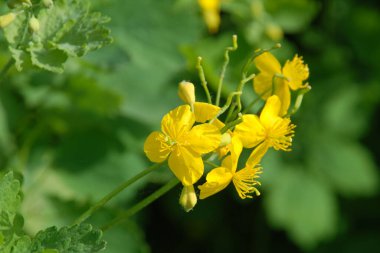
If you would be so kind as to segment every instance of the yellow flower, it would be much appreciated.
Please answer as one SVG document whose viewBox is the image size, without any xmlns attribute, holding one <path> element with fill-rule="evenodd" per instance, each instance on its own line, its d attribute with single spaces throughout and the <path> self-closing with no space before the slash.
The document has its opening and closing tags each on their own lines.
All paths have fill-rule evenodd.
<svg viewBox="0 0 380 253">
<path fill-rule="evenodd" d="M 242 116 L 243 122 L 239 124 L 235 127 L 234 134 L 240 138 L 245 148 L 250 148 L 258 146 L 263 150 L 259 153 L 263 154 L 271 147 L 278 150 L 290 151 L 290 147 L 292 143 L 292 138 L 294 135 L 294 131 L 295 125 L 291 124 L 290 118 L 283 118 L 279 116 L 281 107 L 281 102 L 278 96 L 274 95 L 269 97 L 259 117 L 255 115 L 248 114 Z M 247 163 L 256 158 L 251 155 Z"/>
<path fill-rule="evenodd" d="M 4 28 L 10 24 L 15 20 L 16 16 L 16 14 L 11 12 L 12 13 L 10 13 L 0 16 L 0 28 Z"/>
<path fill-rule="evenodd" d="M 210 124 L 202 124 L 194 126 L 195 120 L 195 115 L 190 109 L 190 105 L 182 105 L 171 111 L 163 117 L 161 124 L 161 132 L 156 131 L 150 134 L 144 144 L 144 151 L 148 158 L 153 162 L 160 163 L 164 161 L 168 158 L 168 163 L 169 167 L 175 175 L 182 183 L 185 186 L 193 185 L 202 175 L 204 170 L 204 165 L 201 155 L 208 153 L 216 149 L 219 145 L 221 138 L 218 128 Z"/>
<path fill-rule="evenodd" d="M 210 33 L 214 33 L 217 32 L 220 24 L 220 0 L 198 0 L 199 6 L 201 7 L 204 19 Z"/>
<path fill-rule="evenodd" d="M 239 157 L 242 150 L 242 144 L 239 138 L 233 137 L 232 140 L 231 151 L 231 155 L 226 157 L 223 161 L 221 166 L 214 169 L 209 172 L 206 178 L 206 183 L 198 187 L 200 190 L 200 199 L 204 199 L 221 191 L 227 187 L 232 181 L 239 195 L 243 199 L 248 198 L 252 198 L 251 194 L 254 193 L 259 197 L 260 193 L 255 186 L 261 184 L 256 180 L 261 172 L 261 168 L 256 166 L 259 161 L 259 159 L 254 160 L 250 165 L 238 171 L 236 171 Z M 262 157 L 262 155 L 258 153 L 258 157 Z"/>
<path fill-rule="evenodd" d="M 286 114 L 290 105 L 291 98 L 290 89 L 295 90 L 308 87 L 308 84 L 302 84 L 309 76 L 309 68 L 303 61 L 302 57 L 294 56 L 293 60 L 287 61 L 282 69 L 280 64 L 276 58 L 269 52 L 265 52 L 257 57 L 254 61 L 260 72 L 254 79 L 254 91 L 258 94 L 265 100 L 272 95 L 277 95 L 280 99 L 282 104 L 280 114 L 282 116 Z M 275 77 L 279 75 L 283 77 Z"/>
</svg>

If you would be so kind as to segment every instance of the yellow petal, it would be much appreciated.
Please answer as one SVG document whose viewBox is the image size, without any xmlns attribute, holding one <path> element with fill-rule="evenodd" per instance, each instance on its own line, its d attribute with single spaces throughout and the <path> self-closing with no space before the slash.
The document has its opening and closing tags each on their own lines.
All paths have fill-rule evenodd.
<svg viewBox="0 0 380 253">
<path fill-rule="evenodd" d="M 217 127 L 219 130 L 223 128 L 225 125 L 223 122 L 217 119 L 215 119 L 211 124 Z"/>
<path fill-rule="evenodd" d="M 256 185 L 261 185 L 259 184 L 261 183 L 256 180 L 261 172 L 261 168 L 259 168 L 247 167 L 243 169 L 234 174 L 233 179 L 233 183 L 239 195 L 242 199 L 248 198 L 252 198 L 251 194 L 254 193 L 258 196 L 260 195 L 260 192 L 257 190 Z"/>
<path fill-rule="evenodd" d="M 169 113 L 164 116 L 161 122 L 161 126 L 162 132 L 169 136 L 170 137 L 172 141 L 174 141 L 178 140 L 181 136 L 189 131 L 193 125 L 195 121 L 195 118 L 193 112 L 191 112 L 190 107 L 189 105 L 182 105 L 169 112 Z"/>
<path fill-rule="evenodd" d="M 255 58 L 254 62 L 256 66 L 260 71 L 261 73 L 265 73 L 273 76 L 275 73 L 281 74 L 281 66 L 277 59 L 270 53 L 269 52 L 265 52 Z"/>
<path fill-rule="evenodd" d="M 198 0 L 198 2 L 200 6 L 202 9 L 203 10 L 218 10 L 220 7 L 220 1 L 222 0 Z"/>
<path fill-rule="evenodd" d="M 297 57 L 299 56 L 295 55 L 292 61 L 287 61 L 283 69 L 283 75 L 289 79 L 289 81 L 288 85 L 289 85 L 291 89 L 295 90 L 306 87 L 303 85 L 303 81 L 307 79 L 309 76 L 309 70 L 308 66 L 304 63 L 302 57 Z"/>
<path fill-rule="evenodd" d="M 281 102 L 278 96 L 274 95 L 270 97 L 269 97 L 262 111 L 260 116 L 260 120 L 263 126 L 267 129 L 271 128 L 274 124 L 279 118 L 279 116 L 281 108 Z"/>
<path fill-rule="evenodd" d="M 219 130 L 216 126 L 209 124 L 202 124 L 196 126 L 192 128 L 188 135 L 186 136 L 186 140 L 189 145 L 190 148 L 196 153 L 200 155 L 203 154 L 213 151 L 219 147 L 221 140 L 221 135 Z"/>
<path fill-rule="evenodd" d="M 220 110 L 220 107 L 211 104 L 200 102 L 195 102 L 194 105 L 194 107 L 195 121 L 203 123 L 216 117 Z"/>
<path fill-rule="evenodd" d="M 237 167 L 239 157 L 242 151 L 242 147 L 243 148 L 241 140 L 236 136 L 235 136 L 232 138 L 230 150 L 231 152 L 231 167 L 230 167 L 232 172 L 235 172 Z"/>
<path fill-rule="evenodd" d="M 171 147 L 167 144 L 166 140 L 165 135 L 159 132 L 155 131 L 150 134 L 147 138 L 144 144 L 144 151 L 146 155 L 149 159 L 151 161 L 157 163 L 163 162 L 168 156 L 171 150 Z"/>
<path fill-rule="evenodd" d="M 221 167 L 219 167 L 214 169 L 208 173 L 206 179 L 206 183 L 198 187 L 200 190 L 200 199 L 204 199 L 221 191 L 226 188 L 231 181 L 233 176 L 233 175 L 228 169 Z"/>
<path fill-rule="evenodd" d="M 259 119 L 256 115 L 247 114 L 242 116 L 243 122 L 239 124 L 235 127 L 234 133 L 234 137 L 236 135 L 241 141 L 243 145 L 243 147 L 247 148 L 251 148 L 257 145 L 262 142 L 265 138 L 265 130 L 261 123 Z"/>
<path fill-rule="evenodd" d="M 191 150 L 184 147 L 176 146 L 172 152 L 169 157 L 168 163 L 169 167 L 176 177 L 181 181 L 184 186 L 188 186 L 192 185 L 197 182 L 202 175 L 204 170 L 204 165 L 201 157 L 196 154 L 194 154 Z"/>
<path fill-rule="evenodd" d="M 261 98 L 265 100 L 272 94 L 273 90 L 273 75 L 263 72 L 262 72 L 255 77 L 253 81 L 253 87 L 257 95 L 261 97 Z"/>
<path fill-rule="evenodd" d="M 289 87 L 288 82 L 282 79 L 277 79 L 275 83 L 275 88 L 273 94 L 277 95 L 279 98 L 281 102 L 281 107 L 280 111 L 279 116 L 283 116 L 287 114 L 290 105 L 291 97 L 291 96 Z"/>
<path fill-rule="evenodd" d="M 249 167 L 254 167 L 258 164 L 259 164 L 263 156 L 265 155 L 269 148 L 270 147 L 269 142 L 265 141 L 264 142 L 260 144 L 256 147 L 254 149 L 247 160 L 246 165 Z"/>
</svg>

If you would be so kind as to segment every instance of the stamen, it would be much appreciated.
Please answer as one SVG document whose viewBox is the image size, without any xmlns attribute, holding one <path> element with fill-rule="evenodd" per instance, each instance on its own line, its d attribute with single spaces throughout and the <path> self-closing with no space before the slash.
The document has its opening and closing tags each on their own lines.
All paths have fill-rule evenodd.
<svg viewBox="0 0 380 253">
<path fill-rule="evenodd" d="M 259 181 L 256 180 L 262 172 L 262 168 L 261 167 L 257 167 L 255 168 L 245 168 L 241 170 L 240 170 L 236 173 L 235 174 L 233 178 L 233 183 L 241 199 L 250 198 L 252 198 L 251 194 L 254 193 L 258 196 L 261 194 L 255 186 L 257 185 L 261 185 Z"/>
<path fill-rule="evenodd" d="M 285 119 L 280 119 L 276 121 L 272 127 L 272 128 L 268 129 L 267 138 L 268 143 L 269 142 L 270 146 L 274 147 L 274 149 L 279 150 L 287 151 L 291 151 L 291 149 L 289 148 L 292 144 L 292 137 L 294 137 L 294 131 L 295 125 L 290 123 L 291 122 L 289 118 L 283 118 Z"/>
</svg>

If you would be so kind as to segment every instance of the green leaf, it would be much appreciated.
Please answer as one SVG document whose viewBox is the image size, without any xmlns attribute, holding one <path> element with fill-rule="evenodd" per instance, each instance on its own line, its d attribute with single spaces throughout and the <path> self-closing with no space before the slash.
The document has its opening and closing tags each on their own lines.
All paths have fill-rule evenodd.
<svg viewBox="0 0 380 253">
<path fill-rule="evenodd" d="M 379 174 L 371 156 L 365 148 L 358 144 L 352 141 L 342 140 L 338 139 L 334 136 L 320 135 L 313 143 L 311 154 L 309 158 L 310 166 L 323 175 L 328 183 L 340 193 L 348 197 L 355 196 L 370 196 L 377 192 L 379 181 Z"/>
<path fill-rule="evenodd" d="M 313 18 L 317 13 L 319 5 L 316 1 L 312 0 L 265 0 L 265 6 L 276 22 L 278 24 L 283 28 L 285 32 L 290 33 L 296 33 L 301 31 L 306 28 Z"/>
<path fill-rule="evenodd" d="M 274 185 L 266 190 L 268 191 L 266 195 L 265 202 L 269 220 L 276 227 L 285 229 L 295 242 L 301 246 L 309 249 L 315 247 L 319 242 L 332 237 L 335 232 L 337 216 L 337 203 L 332 193 L 326 185 L 310 175 L 300 170 L 300 168 L 294 169 L 283 167 L 274 175 L 281 179 Z M 266 173 L 270 172 L 268 169 Z"/>
<path fill-rule="evenodd" d="M 5 28 L 5 36 L 9 44 L 12 55 L 16 62 L 16 67 L 20 71 L 25 61 L 29 59 L 34 66 L 53 72 L 61 73 L 64 69 L 63 65 L 67 60 L 69 56 L 74 57 L 80 57 L 90 52 L 98 49 L 112 42 L 110 35 L 110 30 L 103 25 L 111 20 L 107 17 L 103 17 L 100 13 L 93 13 L 89 11 L 89 1 L 83 0 L 56 0 L 52 8 L 37 8 L 34 14 L 38 20 L 39 24 L 39 30 L 34 32 L 26 30 L 30 15 L 25 11 L 19 14 L 14 22 Z"/>
<path fill-rule="evenodd" d="M 2 212 L 6 212 L 13 215 L 14 216 L 18 209 L 20 205 L 21 200 L 20 193 L 20 182 L 13 177 L 13 173 L 9 171 L 0 181 L 0 211 Z"/>
<path fill-rule="evenodd" d="M 31 251 L 31 243 L 32 245 L 31 239 L 27 236 L 23 236 L 16 240 L 12 249 L 12 253 L 30 253 Z"/>
<path fill-rule="evenodd" d="M 16 214 L 20 205 L 21 200 L 20 193 L 20 182 L 13 177 L 13 173 L 9 171 L 0 181 L 0 238 L 1 238 L 0 249 L 1 252 L 9 252 L 12 245 L 15 237 L 15 233 L 20 231 L 20 226 L 22 227 L 23 222 L 21 217 Z"/>
<path fill-rule="evenodd" d="M 102 235 L 102 231 L 100 229 L 94 228 L 89 224 L 82 224 L 69 227 L 64 227 L 58 230 L 56 227 L 51 227 L 37 233 L 33 241 L 31 249 L 32 252 L 53 252 L 55 250 L 61 253 L 72 253 L 76 252 L 81 253 L 90 253 L 97 252 L 104 249 L 106 245 L 105 241 L 101 240 Z"/>
<path fill-rule="evenodd" d="M 47 49 L 42 46 L 42 45 L 34 46 L 29 49 L 32 63 L 36 66 L 43 69 L 53 72 L 62 73 L 64 70 L 63 64 L 65 63 L 68 57 L 66 53 L 58 49 Z"/>
</svg>

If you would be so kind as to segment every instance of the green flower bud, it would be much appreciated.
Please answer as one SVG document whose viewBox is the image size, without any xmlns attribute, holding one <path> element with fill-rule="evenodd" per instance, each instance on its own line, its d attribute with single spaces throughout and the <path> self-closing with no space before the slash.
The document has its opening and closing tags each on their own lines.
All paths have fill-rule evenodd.
<svg viewBox="0 0 380 253">
<path fill-rule="evenodd" d="M 23 5 L 28 7 L 32 6 L 32 4 L 30 0 L 8 0 L 7 3 L 8 7 L 11 9 L 15 8 L 19 5 Z"/>
<path fill-rule="evenodd" d="M 33 16 L 29 19 L 29 28 L 31 32 L 38 32 L 40 28 L 40 24 L 38 20 L 38 19 Z"/>
<path fill-rule="evenodd" d="M 16 14 L 14 13 L 10 13 L 0 16 L 0 28 L 3 28 L 7 26 L 11 23 L 12 23 L 15 18 L 16 18 Z"/>
<path fill-rule="evenodd" d="M 197 198 L 193 185 L 189 186 L 184 186 L 179 201 L 180 204 L 184 209 L 187 212 L 191 211 L 193 209 L 197 202 Z"/>
<path fill-rule="evenodd" d="M 53 0 L 42 0 L 42 4 L 47 8 L 51 8 L 54 4 Z"/>
</svg>

